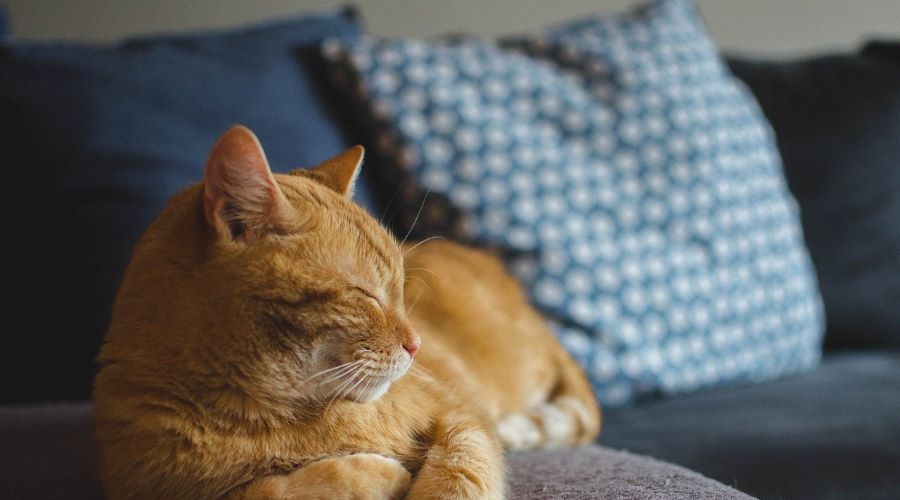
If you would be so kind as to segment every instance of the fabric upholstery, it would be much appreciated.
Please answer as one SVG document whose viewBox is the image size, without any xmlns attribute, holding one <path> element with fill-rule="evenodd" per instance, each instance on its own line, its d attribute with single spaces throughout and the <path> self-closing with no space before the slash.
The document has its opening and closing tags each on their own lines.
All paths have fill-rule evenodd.
<svg viewBox="0 0 900 500">
<path fill-rule="evenodd" d="M 0 402 L 88 397 L 94 372 L 93 360 L 108 322 L 112 300 L 134 244 L 173 193 L 201 180 L 206 156 L 217 137 L 234 123 L 243 123 L 257 132 L 274 168 L 280 171 L 317 164 L 347 146 L 320 91 L 314 45 L 324 37 L 353 36 L 359 31 L 350 14 L 336 10 L 230 32 L 140 38 L 102 47 L 10 41 L 0 43 L 0 128 L 11 226 L 7 232 L 17 241 L 3 285 L 14 298 L 0 346 Z"/>
<path fill-rule="evenodd" d="M 602 403 L 610 407 L 655 393 L 675 394 L 737 380 L 762 380 L 810 368 L 818 359 L 823 328 L 819 298 L 794 203 L 787 190 L 771 131 L 748 92 L 727 72 L 689 1 L 661 0 L 625 16 L 590 18 L 547 30 L 538 37 L 506 41 L 499 45 L 481 40 L 438 41 L 363 39 L 350 45 L 326 44 L 325 52 L 371 112 L 369 142 L 385 156 L 378 178 L 395 180 L 381 192 L 398 194 L 397 233 L 422 237 L 441 233 L 500 251 L 537 306 L 552 320 L 563 342 L 588 371 Z"/>
<path fill-rule="evenodd" d="M 510 491 L 509 500 L 728 500 L 751 500 L 749 496 L 685 469 L 642 456 L 595 446 L 572 450 L 551 450 L 513 453 L 510 458 Z"/>
<path fill-rule="evenodd" d="M 594 446 L 577 449 L 516 453 L 509 456 L 510 492 L 507 500 L 752 500 L 750 497 L 685 469 L 644 457 Z M 96 471 L 96 451 L 90 405 L 84 403 L 73 404 L 0 408 L 0 498 L 20 500 L 99 500 L 103 498 Z"/>
<path fill-rule="evenodd" d="M 710 391 L 683 397 L 651 402 L 615 412 L 607 412 L 600 443 L 613 448 L 622 448 L 681 465 L 763 499 L 808 500 L 894 500 L 900 490 L 900 398 L 900 353 L 872 351 L 826 354 L 816 371 L 768 383 Z"/>
<path fill-rule="evenodd" d="M 608 448 L 620 448 L 676 463 L 763 499 L 820 500 L 889 500 L 900 490 L 897 473 L 900 461 L 900 353 L 852 352 L 826 355 L 820 367 L 813 372 L 763 384 L 712 390 L 684 397 L 650 402 L 607 412 L 600 443 Z M 93 500 L 101 497 L 95 474 L 95 453 L 90 407 L 84 403 L 60 405 L 0 408 L 0 498 Z M 654 469 L 643 459 L 602 448 L 511 455 L 511 498 L 530 499 L 611 498 L 683 498 L 670 489 L 667 496 L 653 489 L 659 478 L 671 474 L 680 486 L 691 475 L 680 469 Z"/>
<path fill-rule="evenodd" d="M 753 91 L 775 130 L 790 187 L 800 204 L 804 231 L 822 290 L 827 320 L 826 345 L 834 348 L 858 346 L 900 346 L 900 261 L 900 42 L 871 43 L 859 53 L 823 56 L 801 60 L 772 62 L 736 59 L 731 62 L 731 68 Z"/>
</svg>

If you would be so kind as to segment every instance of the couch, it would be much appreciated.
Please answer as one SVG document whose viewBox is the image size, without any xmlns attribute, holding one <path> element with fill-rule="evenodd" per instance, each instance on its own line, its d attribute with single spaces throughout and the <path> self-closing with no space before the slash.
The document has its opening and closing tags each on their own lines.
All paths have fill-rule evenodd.
<svg viewBox="0 0 900 500">
<path fill-rule="evenodd" d="M 347 143 L 349 134 L 330 124 L 336 115 L 315 61 L 301 46 L 327 35 L 353 35 L 350 11 L 305 18 L 301 37 L 292 21 L 228 34 L 179 35 L 131 40 L 107 49 L 17 44 L 5 38 L 0 53 L 0 106 L 5 150 L 13 153 L 14 203 L 33 203 L 49 190 L 51 199 L 30 210 L 31 219 L 13 221 L 9 229 L 32 245 L 18 250 L 8 286 L 21 290 L 3 338 L 3 389 L 0 396 L 0 497 L 12 499 L 100 499 L 89 395 L 92 353 L 96 352 L 111 297 L 132 243 L 171 191 L 199 178 L 197 159 L 226 124 L 240 120 L 258 129 L 273 160 L 287 167 L 313 163 L 319 154 Z M 815 370 L 759 384 L 739 384 L 677 397 L 646 397 L 631 405 L 606 411 L 600 444 L 579 449 L 516 453 L 510 456 L 510 499 L 775 499 L 900 499 L 900 325 L 897 314 L 900 292 L 900 60 L 896 43 L 874 43 L 861 52 L 779 63 L 732 57 L 731 68 L 756 95 L 778 138 L 789 183 L 803 214 L 804 231 L 823 291 L 829 324 L 824 357 Z M 36 314 L 35 298 L 59 305 L 55 310 Z M 227 107 L 191 107 L 197 100 L 215 104 L 221 98 Z M 167 98 L 167 84 L 182 91 L 178 100 Z M 278 109 L 284 98 L 304 111 Z M 259 51 L 275 53 L 260 61 Z M 290 121 L 298 113 L 307 122 Z M 23 168 L 21 161 L 42 167 Z M 121 136 L 133 141 L 123 148 Z"/>
</svg>

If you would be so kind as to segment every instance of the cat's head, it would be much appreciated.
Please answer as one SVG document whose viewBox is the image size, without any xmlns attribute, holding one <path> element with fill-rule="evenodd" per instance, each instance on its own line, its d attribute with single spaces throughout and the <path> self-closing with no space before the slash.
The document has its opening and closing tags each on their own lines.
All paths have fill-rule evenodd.
<svg viewBox="0 0 900 500">
<path fill-rule="evenodd" d="M 298 170 L 286 175 L 272 174 L 260 143 L 250 130 L 237 125 L 222 136 L 209 156 L 202 188 L 202 214 L 207 235 L 207 248 L 196 276 L 201 283 L 205 313 L 202 340 L 211 364 L 227 386 L 219 396 L 225 404 L 231 398 L 244 396 L 230 392 L 237 389 L 260 401 L 298 402 L 349 399 L 364 402 L 378 398 L 411 367 L 420 342 L 405 314 L 403 295 L 404 273 L 402 252 L 393 236 L 350 199 L 364 153 L 359 145 L 309 170 Z"/>
</svg>

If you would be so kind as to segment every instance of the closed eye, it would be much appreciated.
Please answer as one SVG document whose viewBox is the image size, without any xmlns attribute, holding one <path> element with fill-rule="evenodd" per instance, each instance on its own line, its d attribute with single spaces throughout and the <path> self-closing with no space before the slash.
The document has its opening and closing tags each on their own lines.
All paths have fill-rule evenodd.
<svg viewBox="0 0 900 500">
<path fill-rule="evenodd" d="M 362 288 L 358 287 L 354 287 L 355 290 L 366 297 L 370 301 L 372 302 L 375 307 L 379 310 L 383 310 L 383 306 L 380 300 L 372 293 Z"/>
</svg>

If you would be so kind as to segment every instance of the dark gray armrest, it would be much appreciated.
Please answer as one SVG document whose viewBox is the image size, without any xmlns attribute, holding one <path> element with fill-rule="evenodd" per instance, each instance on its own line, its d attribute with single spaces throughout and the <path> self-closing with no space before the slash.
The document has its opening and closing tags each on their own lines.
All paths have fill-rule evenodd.
<svg viewBox="0 0 900 500">
<path fill-rule="evenodd" d="M 510 491 L 509 500 L 736 500 L 754 500 L 752 497 L 684 468 L 642 456 L 597 446 L 587 446 L 574 450 L 568 449 L 513 453 L 510 457 Z"/>
</svg>

